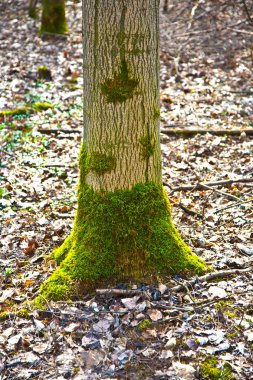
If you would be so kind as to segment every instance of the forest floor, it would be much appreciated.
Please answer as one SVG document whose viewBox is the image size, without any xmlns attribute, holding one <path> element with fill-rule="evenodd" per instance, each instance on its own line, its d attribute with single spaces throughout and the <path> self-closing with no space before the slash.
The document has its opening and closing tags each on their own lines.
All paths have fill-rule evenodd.
<svg viewBox="0 0 253 380">
<path fill-rule="evenodd" d="M 207 379 L 253 379 L 253 160 L 252 115 L 253 93 L 252 63 L 253 26 L 241 1 L 191 1 L 169 2 L 168 13 L 161 13 L 161 136 L 164 184 L 173 206 L 173 219 L 185 240 L 195 252 L 214 267 L 210 278 L 185 279 L 177 276 L 158 286 L 120 284 L 118 289 L 122 294 L 93 294 L 76 302 L 50 302 L 46 311 L 28 309 L 27 302 L 35 298 L 40 285 L 55 268 L 56 263 L 47 256 L 55 247 L 60 245 L 71 230 L 76 207 L 76 188 L 78 176 L 77 159 L 81 141 L 82 125 L 82 63 L 81 2 L 67 2 L 67 16 L 70 32 L 66 38 L 46 35 L 42 38 L 38 36 L 39 21 L 29 20 L 23 0 L 5 1 L 0 3 L 0 77 L 0 110 L 19 109 L 19 115 L 0 115 L 0 225 L 0 380 L 15 379 L 74 379 L 79 380 L 108 379 L 170 379 L 174 380 Z M 188 135 L 171 133 L 176 130 L 201 129 L 210 133 Z M 38 72 L 38 66 L 45 66 L 50 70 L 51 80 L 40 79 Z M 238 131 L 236 136 L 231 135 L 231 131 Z"/>
</svg>

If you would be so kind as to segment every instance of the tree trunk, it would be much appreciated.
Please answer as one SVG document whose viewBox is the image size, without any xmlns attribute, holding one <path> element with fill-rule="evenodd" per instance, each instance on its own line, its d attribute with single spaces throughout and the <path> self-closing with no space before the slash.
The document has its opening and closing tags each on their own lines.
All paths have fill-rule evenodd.
<svg viewBox="0 0 253 380">
<path fill-rule="evenodd" d="M 62 246 L 53 252 L 53 256 L 60 265 L 52 275 L 42 286 L 40 291 L 44 298 L 60 299 L 65 298 L 102 280 L 117 281 L 121 280 L 150 281 L 157 275 L 176 273 L 186 270 L 199 273 L 205 271 L 205 265 L 182 240 L 172 223 L 170 205 L 161 183 L 161 160 L 159 134 L 159 0 L 83 0 L 84 56 L 84 142 L 80 155 L 80 173 L 78 195 L 78 208 L 72 233 L 65 241 Z"/>
<path fill-rule="evenodd" d="M 42 19 L 40 31 L 40 34 L 43 34 L 44 32 L 56 34 L 65 34 L 68 30 L 66 22 L 65 11 L 65 0 L 43 0 L 42 5 Z"/>
<path fill-rule="evenodd" d="M 29 1 L 28 14 L 30 18 L 32 18 L 36 19 L 37 17 L 37 1 L 39 0 L 31 0 Z"/>
</svg>

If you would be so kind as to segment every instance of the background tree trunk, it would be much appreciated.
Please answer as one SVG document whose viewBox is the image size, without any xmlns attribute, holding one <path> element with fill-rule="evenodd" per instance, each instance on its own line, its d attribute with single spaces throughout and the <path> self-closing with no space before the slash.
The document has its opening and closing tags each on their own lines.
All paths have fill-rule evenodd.
<svg viewBox="0 0 253 380">
<path fill-rule="evenodd" d="M 41 34 L 45 32 L 49 33 L 60 34 L 65 34 L 68 30 L 66 22 L 65 11 L 65 0 L 43 0 L 42 3 L 42 19 L 40 31 Z"/>
</svg>

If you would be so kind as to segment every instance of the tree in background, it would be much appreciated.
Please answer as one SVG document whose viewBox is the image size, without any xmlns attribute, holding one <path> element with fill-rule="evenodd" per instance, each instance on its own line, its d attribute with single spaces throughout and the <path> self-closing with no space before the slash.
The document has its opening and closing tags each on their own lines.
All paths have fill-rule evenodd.
<svg viewBox="0 0 253 380">
<path fill-rule="evenodd" d="M 68 31 L 65 14 L 65 0 L 43 0 L 42 3 L 42 18 L 40 32 L 41 34 L 45 32 L 57 34 L 64 34 Z"/>
<path fill-rule="evenodd" d="M 103 280 L 110 283 L 125 280 L 153 282 L 157 276 L 179 273 L 183 271 L 198 273 L 205 271 L 205 263 L 191 252 L 190 248 L 186 245 L 173 225 L 171 218 L 171 210 L 168 198 L 162 186 L 161 169 L 161 158 L 159 133 L 159 0 L 83 0 L 84 55 L 84 140 L 80 154 L 80 172 L 78 194 L 78 207 L 72 232 L 62 245 L 54 251 L 52 255 L 59 265 L 55 272 L 41 285 L 40 294 L 47 299 L 64 299 L 76 293 L 80 294 Z"/>
<path fill-rule="evenodd" d="M 28 11 L 29 17 L 34 18 L 34 20 L 37 16 L 37 1 L 39 0 L 30 0 L 29 2 Z"/>
</svg>

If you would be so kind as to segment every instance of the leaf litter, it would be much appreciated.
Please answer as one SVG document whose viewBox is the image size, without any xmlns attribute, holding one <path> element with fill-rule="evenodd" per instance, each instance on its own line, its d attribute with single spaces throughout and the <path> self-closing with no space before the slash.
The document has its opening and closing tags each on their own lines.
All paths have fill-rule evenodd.
<svg viewBox="0 0 253 380">
<path fill-rule="evenodd" d="M 246 133 L 252 124 L 252 104 L 251 43 L 250 24 L 241 5 L 235 13 L 229 1 L 200 1 L 192 14 L 193 4 L 190 0 L 171 5 L 168 13 L 161 13 L 161 116 L 162 130 L 190 128 L 241 130 L 239 137 L 227 135 L 215 136 L 210 133 L 185 138 L 161 134 L 163 170 L 163 181 L 171 199 L 174 221 L 187 243 L 219 273 L 224 271 L 250 269 L 230 276 L 217 277 L 207 281 L 189 281 L 178 276 L 156 286 L 135 284 L 125 285 L 126 294 L 97 294 L 76 302 L 48 303 L 47 311 L 30 310 L 26 301 L 35 298 L 41 282 L 56 268 L 56 263 L 46 257 L 70 233 L 76 206 L 76 191 L 78 172 L 77 161 L 82 129 L 82 79 L 81 2 L 66 2 L 71 34 L 66 38 L 40 38 L 37 34 L 39 21 L 29 19 L 22 0 L 13 0 L 10 8 L 1 3 L 1 84 L 0 109 L 19 109 L 39 102 L 52 104 L 54 108 L 9 116 L 0 116 L 1 147 L 0 205 L 1 209 L 0 270 L 0 379 L 138 379 L 206 379 L 202 364 L 206 358 L 216 357 L 218 369 L 229 363 L 234 379 L 253 379 L 252 346 L 253 303 L 252 251 L 252 183 L 237 182 L 212 188 L 197 188 L 198 183 L 253 178 L 252 137 Z M 40 65 L 47 65 L 52 80 L 48 81 L 38 77 L 37 72 Z M 173 190 L 187 185 L 196 186 L 191 191 Z M 211 31 L 206 34 L 201 32 L 210 27 Z"/>
</svg>

